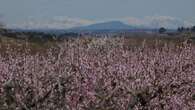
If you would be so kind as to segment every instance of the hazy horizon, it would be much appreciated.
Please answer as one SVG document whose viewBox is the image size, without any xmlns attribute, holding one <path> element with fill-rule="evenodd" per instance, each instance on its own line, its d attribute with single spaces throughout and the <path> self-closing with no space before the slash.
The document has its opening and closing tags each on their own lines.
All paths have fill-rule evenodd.
<svg viewBox="0 0 195 110">
<path fill-rule="evenodd" d="M 63 28 L 67 29 L 68 28 L 80 26 L 87 25 L 95 23 L 116 20 L 121 21 L 125 23 L 130 25 L 134 25 L 150 27 L 158 27 L 163 26 L 169 28 L 175 28 L 179 26 L 190 26 L 195 24 L 195 15 L 193 11 L 195 8 L 195 1 L 193 0 L 148 0 L 143 2 L 143 0 L 82 0 L 79 1 L 75 0 L 57 0 L 53 1 L 49 0 L 0 0 L 0 11 L 1 21 L 5 23 L 8 27 L 39 28 Z"/>
</svg>

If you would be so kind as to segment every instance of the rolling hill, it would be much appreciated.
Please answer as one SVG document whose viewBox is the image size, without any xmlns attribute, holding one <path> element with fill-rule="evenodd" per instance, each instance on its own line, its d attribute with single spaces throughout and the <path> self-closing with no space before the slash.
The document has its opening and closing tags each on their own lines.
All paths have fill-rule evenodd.
<svg viewBox="0 0 195 110">
<path fill-rule="evenodd" d="M 125 30 L 129 30 L 136 29 L 136 27 L 125 24 L 119 21 L 110 21 L 108 22 L 98 23 L 86 26 L 78 27 L 70 29 L 68 30 L 71 31 L 104 31 L 102 30 L 111 31 L 116 31 Z"/>
</svg>

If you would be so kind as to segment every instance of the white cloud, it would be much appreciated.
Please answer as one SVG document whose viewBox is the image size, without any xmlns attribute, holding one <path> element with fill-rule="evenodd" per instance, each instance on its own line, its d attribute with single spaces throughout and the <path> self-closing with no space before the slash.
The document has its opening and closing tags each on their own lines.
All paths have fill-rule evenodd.
<svg viewBox="0 0 195 110">
<path fill-rule="evenodd" d="M 130 17 L 122 18 L 121 21 L 123 21 L 128 24 L 131 25 L 141 26 L 153 28 L 165 27 L 168 28 L 176 28 L 180 26 L 183 26 L 188 27 L 193 26 L 193 22 L 192 24 L 191 22 L 180 19 L 174 17 L 166 16 L 147 16 L 143 18 L 138 18 Z"/>
<path fill-rule="evenodd" d="M 173 17 L 167 16 L 147 16 L 143 18 L 130 17 L 126 17 L 117 19 L 106 19 L 97 21 L 93 20 L 83 19 L 77 18 L 73 18 L 61 16 L 57 16 L 51 19 L 47 19 L 39 20 L 41 19 L 30 18 L 21 22 L 20 22 L 13 24 L 7 24 L 7 26 L 13 28 L 32 29 L 67 29 L 75 27 L 84 26 L 92 24 L 101 22 L 105 22 L 109 21 L 118 20 L 130 25 L 134 26 L 138 26 L 150 28 L 157 28 L 161 27 L 172 28 L 176 28 L 180 26 L 184 26 L 186 27 L 193 26 L 194 24 L 188 21 L 187 21 Z"/>
<path fill-rule="evenodd" d="M 53 18 L 48 20 L 48 19 L 43 20 L 39 20 L 31 18 L 28 19 L 21 22 L 20 22 L 13 24 L 7 24 L 7 27 L 14 28 L 31 29 L 66 29 L 74 27 L 87 25 L 95 23 L 95 22 L 91 20 L 75 18 L 63 17 L 55 17 Z"/>
</svg>

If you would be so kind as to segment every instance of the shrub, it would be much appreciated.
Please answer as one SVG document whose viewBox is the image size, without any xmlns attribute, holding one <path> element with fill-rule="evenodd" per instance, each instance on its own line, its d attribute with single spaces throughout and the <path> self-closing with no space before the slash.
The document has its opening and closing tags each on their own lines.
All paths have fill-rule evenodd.
<svg viewBox="0 0 195 110">
<path fill-rule="evenodd" d="M 195 70 L 194 61 L 195 47 L 188 44 L 177 47 L 173 45 L 169 45 L 159 46 L 157 43 L 152 49 L 145 44 L 143 47 L 136 47 L 124 48 L 124 39 L 120 38 L 93 39 L 89 40 L 92 43 L 81 43 L 81 38 L 77 39 L 67 40 L 55 47 L 51 47 L 46 53 L 42 54 L 38 53 L 34 55 L 29 54 L 27 50 L 22 53 L 16 53 L 10 49 L 7 56 L 0 56 L 0 108 L 7 109 L 12 109 L 33 110 L 42 109 L 47 110 L 51 109 L 76 110 L 116 110 L 159 109 L 194 109 L 194 95 L 192 96 L 194 89 L 195 76 L 194 71 Z"/>
<path fill-rule="evenodd" d="M 159 30 L 160 35 L 161 34 L 166 32 L 166 29 L 163 27 L 162 26 Z"/>
</svg>

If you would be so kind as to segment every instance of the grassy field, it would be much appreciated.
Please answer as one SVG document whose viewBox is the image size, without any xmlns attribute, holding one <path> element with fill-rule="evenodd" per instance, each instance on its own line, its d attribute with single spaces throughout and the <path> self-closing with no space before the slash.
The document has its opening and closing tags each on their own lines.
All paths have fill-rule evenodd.
<svg viewBox="0 0 195 110">
<path fill-rule="evenodd" d="M 5 37 L 1 37 L 0 44 L 0 110 L 52 110 L 56 109 L 63 110 L 154 110 L 191 110 L 195 109 L 195 47 L 192 41 L 188 41 L 184 38 L 180 37 L 168 37 L 161 35 L 154 36 L 146 35 L 149 37 L 137 35 L 136 36 L 128 35 L 132 37 L 121 37 L 107 38 L 103 37 L 99 38 L 86 37 L 78 38 L 67 38 L 62 41 L 32 42 Z"/>
</svg>

